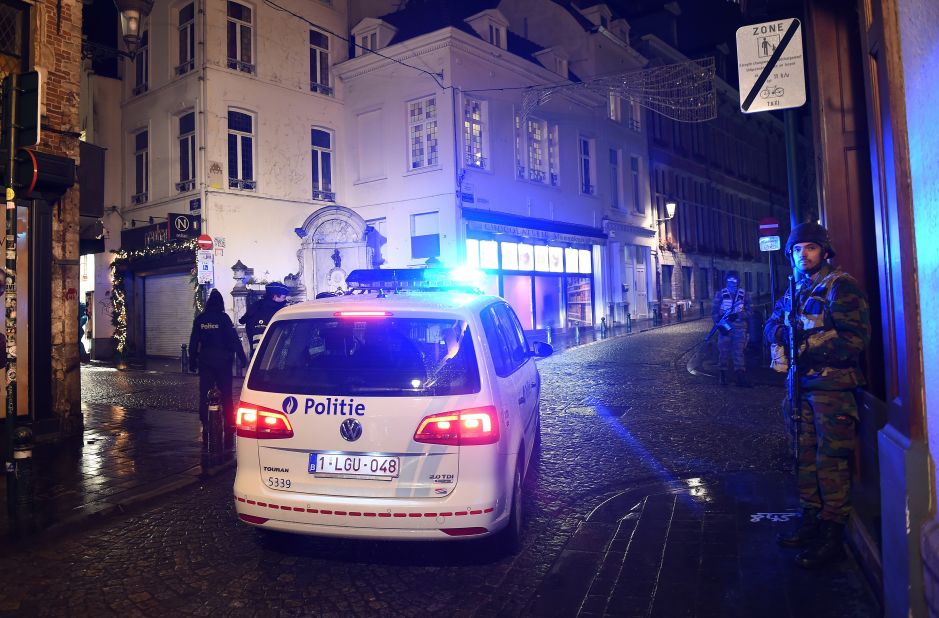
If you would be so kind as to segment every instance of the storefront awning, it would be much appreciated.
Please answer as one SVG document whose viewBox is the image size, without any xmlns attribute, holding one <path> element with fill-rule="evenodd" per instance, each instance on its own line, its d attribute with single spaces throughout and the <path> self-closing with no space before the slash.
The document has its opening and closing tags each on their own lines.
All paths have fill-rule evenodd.
<svg viewBox="0 0 939 618">
<path fill-rule="evenodd" d="M 490 211 L 468 208 L 463 207 L 462 212 L 463 218 L 467 223 L 469 229 L 486 232 L 509 234 L 525 238 L 531 238 L 557 242 L 605 245 L 607 241 L 607 234 L 601 229 L 577 224 L 525 217 Z"/>
</svg>

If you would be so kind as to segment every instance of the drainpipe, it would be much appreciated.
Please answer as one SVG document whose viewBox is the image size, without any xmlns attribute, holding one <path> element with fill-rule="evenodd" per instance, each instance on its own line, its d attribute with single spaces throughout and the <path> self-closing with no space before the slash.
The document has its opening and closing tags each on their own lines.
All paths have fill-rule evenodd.
<svg viewBox="0 0 939 618">
<path fill-rule="evenodd" d="M 456 188 L 455 195 L 455 203 L 454 220 L 455 226 L 454 241 L 456 245 L 456 254 L 459 264 L 465 264 L 466 260 L 465 251 L 465 227 L 462 216 L 462 190 L 464 177 L 460 162 L 459 127 L 461 116 L 457 115 L 459 111 L 458 100 L 458 90 L 455 86 L 451 88 L 451 100 L 453 128 L 454 183 Z"/>
<path fill-rule="evenodd" d="M 207 25 L 206 4 L 205 0 L 199 2 L 200 8 L 200 39 L 197 44 L 201 59 L 200 76 L 200 99 L 198 107 L 201 134 L 199 148 L 200 154 L 198 163 L 200 206 L 201 233 L 207 233 L 204 216 L 207 211 L 207 170 L 206 159 L 208 150 L 207 145 L 207 122 L 208 114 L 207 91 L 207 52 L 206 48 L 207 34 Z"/>
</svg>

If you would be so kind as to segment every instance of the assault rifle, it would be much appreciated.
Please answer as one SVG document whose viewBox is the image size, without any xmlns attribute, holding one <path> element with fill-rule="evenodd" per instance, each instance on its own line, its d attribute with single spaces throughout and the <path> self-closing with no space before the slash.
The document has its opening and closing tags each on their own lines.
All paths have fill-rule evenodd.
<svg viewBox="0 0 939 618">
<path fill-rule="evenodd" d="M 715 324 L 704 340 L 705 343 L 709 341 L 718 330 L 725 335 L 729 334 L 733 328 L 731 322 L 737 318 L 733 315 L 737 303 L 736 294 L 731 306 L 727 311 Z"/>
<path fill-rule="evenodd" d="M 798 304 L 796 296 L 796 284 L 793 276 L 789 274 L 789 310 L 787 319 L 788 325 L 788 358 L 789 362 L 787 379 L 789 412 L 793 441 L 793 451 L 797 466 L 799 457 L 799 443 L 801 431 L 801 395 L 798 366 L 798 347 L 800 343 L 800 332 L 801 320 L 798 314 Z"/>
</svg>

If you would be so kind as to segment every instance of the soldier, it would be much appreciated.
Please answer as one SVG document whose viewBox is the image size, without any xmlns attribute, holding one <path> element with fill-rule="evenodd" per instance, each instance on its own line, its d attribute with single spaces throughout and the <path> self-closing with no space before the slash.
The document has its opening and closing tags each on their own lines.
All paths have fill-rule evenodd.
<svg viewBox="0 0 939 618">
<path fill-rule="evenodd" d="M 802 568 L 816 568 L 844 558 L 842 534 L 850 513 L 851 462 L 854 456 L 858 410 L 854 392 L 865 382 L 859 364 L 861 354 L 870 340 L 869 308 L 866 296 L 851 276 L 826 262 L 835 255 L 826 229 L 817 223 L 803 223 L 793 228 L 786 245 L 786 255 L 791 259 L 796 280 L 794 302 L 788 293 L 779 300 L 764 330 L 765 339 L 772 344 L 783 344 L 790 338 L 788 316 L 792 310 L 795 316 L 795 370 L 790 374 L 802 393 L 793 404 L 799 412 L 793 416 L 797 440 L 797 475 L 802 520 L 792 532 L 778 535 L 777 541 L 783 547 L 804 548 L 795 559 Z"/>
<path fill-rule="evenodd" d="M 750 387 L 746 377 L 745 350 L 748 340 L 749 319 L 751 315 L 751 300 L 748 292 L 739 286 L 739 272 L 732 270 L 727 273 L 725 278 L 726 286 L 715 295 L 712 305 L 712 318 L 715 324 L 721 324 L 718 328 L 718 342 L 720 377 L 720 385 L 728 385 L 728 371 L 733 370 L 737 386 Z"/>
</svg>

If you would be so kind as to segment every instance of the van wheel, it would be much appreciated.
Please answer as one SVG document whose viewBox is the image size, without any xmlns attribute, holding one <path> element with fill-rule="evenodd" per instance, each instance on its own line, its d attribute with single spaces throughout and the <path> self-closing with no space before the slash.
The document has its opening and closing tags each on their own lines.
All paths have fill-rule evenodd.
<svg viewBox="0 0 939 618">
<path fill-rule="evenodd" d="M 510 515 L 508 525 L 498 534 L 498 548 L 507 555 L 517 554 L 521 548 L 522 540 L 523 509 L 522 502 L 522 462 L 520 458 L 516 463 L 513 481 Z"/>
</svg>

